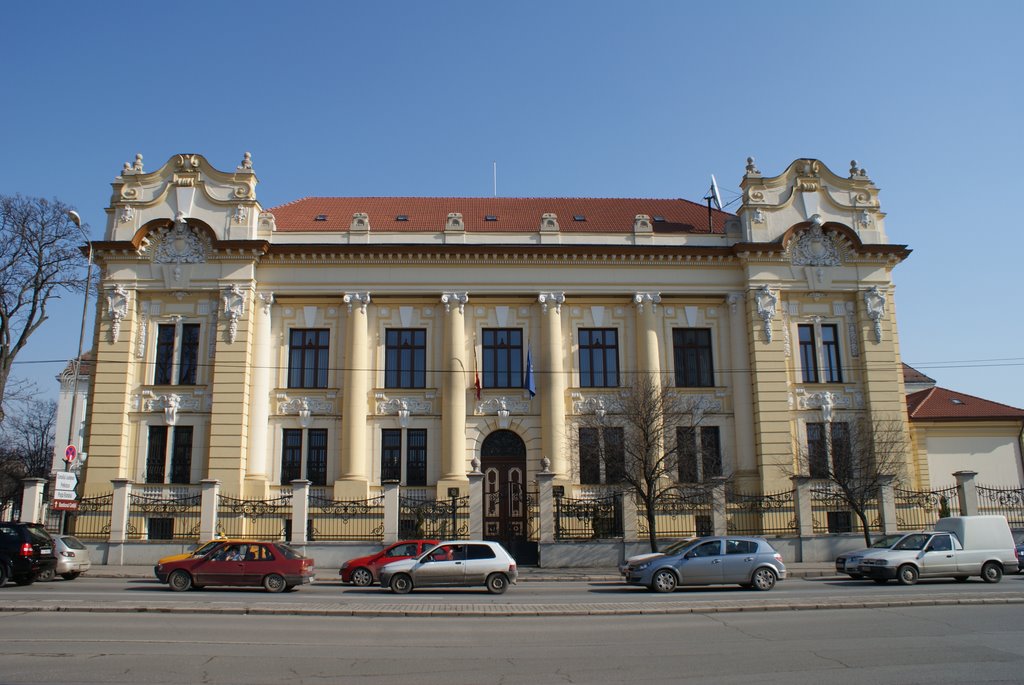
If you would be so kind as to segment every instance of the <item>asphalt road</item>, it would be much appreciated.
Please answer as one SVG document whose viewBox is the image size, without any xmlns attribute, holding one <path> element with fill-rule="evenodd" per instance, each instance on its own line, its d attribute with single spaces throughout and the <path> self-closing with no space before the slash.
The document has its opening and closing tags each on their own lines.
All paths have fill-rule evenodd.
<svg viewBox="0 0 1024 685">
<path fill-rule="evenodd" d="M 0 682 L 10 685 L 101 683 L 105 685 L 206 683 L 220 685 L 356 683 L 360 685 L 562 684 L 566 683 L 711 684 L 860 685 L 867 683 L 1020 683 L 1024 674 L 1024 633 L 1019 606 L 982 605 L 871 609 L 635 616 L 484 617 L 469 619 L 451 617 L 381 618 L 127 613 L 0 613 Z"/>
<path fill-rule="evenodd" d="M 670 594 L 660 594 L 612 581 L 530 581 L 511 587 L 505 595 L 496 596 L 479 589 L 418 590 L 404 596 L 379 589 L 344 586 L 334 579 L 316 582 L 290 593 L 272 594 L 259 589 L 213 588 L 176 594 L 153 579 L 82 578 L 72 581 L 59 580 L 22 587 L 10 586 L 0 589 L 0 613 L 7 611 L 150 611 L 208 613 L 282 613 L 369 616 L 442 615 L 487 615 L 501 614 L 550 616 L 588 614 L 642 614 L 753 610 L 819 609 L 942 604 L 999 603 L 1024 604 L 1024 576 L 1006 576 L 999 584 L 988 584 L 974 578 L 963 584 L 947 580 L 923 581 L 909 588 L 892 582 L 883 586 L 871 582 L 836 579 L 791 579 L 780 583 L 771 592 L 758 592 L 735 587 L 684 588 Z"/>
</svg>

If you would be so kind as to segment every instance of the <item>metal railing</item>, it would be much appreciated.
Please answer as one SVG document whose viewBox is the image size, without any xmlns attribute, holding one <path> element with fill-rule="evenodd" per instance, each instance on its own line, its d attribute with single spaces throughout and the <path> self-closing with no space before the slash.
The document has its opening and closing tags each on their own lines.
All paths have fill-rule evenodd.
<svg viewBox="0 0 1024 685">
<path fill-rule="evenodd" d="M 794 490 L 766 494 L 752 493 L 744 493 L 733 490 L 727 492 L 726 516 L 727 516 L 727 533 L 745 535 L 778 536 L 794 534 L 798 529 Z"/>
<path fill-rule="evenodd" d="M 951 486 L 943 489 L 923 491 L 895 488 L 894 493 L 896 509 L 898 530 L 905 531 L 920 530 L 930 528 L 942 517 L 959 515 L 959 502 L 957 486 Z"/>
<path fill-rule="evenodd" d="M 197 540 L 200 534 L 201 506 L 201 495 L 197 489 L 179 489 L 169 491 L 157 490 L 151 495 L 147 491 L 130 493 L 128 500 L 128 525 L 126 535 L 127 539 L 161 539 L 180 540 L 184 539 Z"/>
<path fill-rule="evenodd" d="M 996 514 L 1005 516 L 1012 528 L 1024 528 L 1024 488 L 1000 488 L 980 485 L 976 486 L 979 504 L 979 514 Z"/>
<path fill-rule="evenodd" d="M 96 496 L 80 498 L 77 512 L 69 516 L 68 530 L 78 537 L 91 539 L 100 538 L 107 539 L 110 535 L 113 498 L 113 492 Z"/>
<path fill-rule="evenodd" d="M 291 525 L 291 494 L 272 499 L 239 499 L 219 494 L 218 501 L 218 520 L 217 533 L 230 538 L 246 538 L 262 540 L 288 540 Z"/>
<path fill-rule="evenodd" d="M 852 508 L 849 501 L 837 484 L 830 482 L 819 482 L 809 489 L 811 494 L 813 533 L 820 534 L 862 532 L 861 520 Z M 880 524 L 880 513 L 877 498 L 865 503 L 865 512 L 870 526 L 875 530 Z"/>
<path fill-rule="evenodd" d="M 658 537 L 690 537 L 711 535 L 713 531 L 713 504 L 711 491 L 704 488 L 695 488 L 659 498 L 654 508 L 655 528 Z M 649 525 L 646 506 L 641 502 L 637 508 L 637 517 L 638 535 L 645 537 L 649 535 Z"/>
<path fill-rule="evenodd" d="M 616 493 L 606 497 L 587 499 L 555 497 L 555 505 L 554 538 L 560 540 L 581 540 L 623 537 L 622 493 Z"/>
<path fill-rule="evenodd" d="M 405 539 L 466 539 L 469 535 L 469 497 L 456 497 L 445 500 L 426 500 L 399 496 L 399 537 Z"/>
<path fill-rule="evenodd" d="M 363 500 L 341 501 L 324 497 L 318 494 L 310 493 L 308 510 L 309 522 L 308 541 L 375 540 L 382 540 L 384 535 L 384 500 L 383 496 Z"/>
</svg>

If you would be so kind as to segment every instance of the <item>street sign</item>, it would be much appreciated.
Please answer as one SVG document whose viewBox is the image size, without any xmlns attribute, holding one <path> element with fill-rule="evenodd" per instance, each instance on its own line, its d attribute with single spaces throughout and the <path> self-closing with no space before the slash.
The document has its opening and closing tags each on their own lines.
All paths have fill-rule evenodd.
<svg viewBox="0 0 1024 685">
<path fill-rule="evenodd" d="M 79 507 L 79 502 L 74 500 L 69 500 L 55 499 L 52 503 L 52 509 L 56 511 L 77 511 Z"/>
<path fill-rule="evenodd" d="M 73 445 L 67 445 L 64 456 L 64 461 L 69 464 L 75 461 L 77 457 L 77 448 Z"/>
<path fill-rule="evenodd" d="M 57 472 L 55 475 L 55 489 L 58 491 L 74 491 L 77 485 L 78 479 L 77 475 L 73 472 Z M 63 499 L 74 499 L 73 497 L 71 498 L 60 498 Z"/>
<path fill-rule="evenodd" d="M 54 496 L 54 500 L 77 500 L 77 493 L 73 490 L 67 490 L 55 489 Z"/>
</svg>

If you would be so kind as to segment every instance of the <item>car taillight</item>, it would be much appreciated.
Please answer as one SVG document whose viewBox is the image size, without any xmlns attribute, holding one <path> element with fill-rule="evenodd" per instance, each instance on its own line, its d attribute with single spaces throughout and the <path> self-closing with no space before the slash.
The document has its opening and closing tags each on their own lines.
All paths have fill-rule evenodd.
<svg viewBox="0 0 1024 685">
<path fill-rule="evenodd" d="M 516 565 L 515 563 L 511 563 L 508 568 L 508 572 L 513 574 L 516 570 Z"/>
<path fill-rule="evenodd" d="M 777 561 L 782 562 L 783 560 L 781 554 L 775 552 L 774 557 Z"/>
<path fill-rule="evenodd" d="M 75 553 L 72 551 L 63 551 L 62 550 L 61 555 L 67 557 L 75 557 Z"/>
<path fill-rule="evenodd" d="M 22 557 L 29 557 L 33 556 L 34 552 L 32 545 L 29 543 L 23 543 L 20 553 Z"/>
</svg>

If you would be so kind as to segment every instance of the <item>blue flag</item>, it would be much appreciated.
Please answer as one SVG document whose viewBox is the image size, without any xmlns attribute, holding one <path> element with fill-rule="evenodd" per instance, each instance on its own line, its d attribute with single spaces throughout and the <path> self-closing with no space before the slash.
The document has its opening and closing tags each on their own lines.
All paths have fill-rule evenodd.
<svg viewBox="0 0 1024 685">
<path fill-rule="evenodd" d="M 534 370 L 532 360 L 532 347 L 528 345 L 528 351 L 526 363 L 525 375 L 523 381 L 523 386 L 530 394 L 531 398 L 536 395 L 536 387 L 534 375 Z"/>
</svg>

